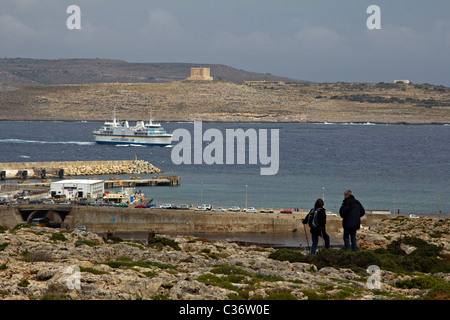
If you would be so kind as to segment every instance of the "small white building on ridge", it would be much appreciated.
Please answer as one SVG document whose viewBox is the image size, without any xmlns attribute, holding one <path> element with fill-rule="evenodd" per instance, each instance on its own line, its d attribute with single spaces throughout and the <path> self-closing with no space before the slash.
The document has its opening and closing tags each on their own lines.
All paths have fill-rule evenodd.
<svg viewBox="0 0 450 320">
<path fill-rule="evenodd" d="M 64 180 L 56 182 L 52 182 L 50 186 L 50 194 L 53 198 L 56 195 L 65 195 L 68 200 L 72 200 L 76 198 L 93 198 L 102 197 L 105 191 L 104 188 L 104 181 L 102 180 L 75 179 L 73 180 Z"/>
<path fill-rule="evenodd" d="M 410 80 L 394 80 L 394 83 L 400 83 L 409 84 L 410 82 Z"/>
</svg>

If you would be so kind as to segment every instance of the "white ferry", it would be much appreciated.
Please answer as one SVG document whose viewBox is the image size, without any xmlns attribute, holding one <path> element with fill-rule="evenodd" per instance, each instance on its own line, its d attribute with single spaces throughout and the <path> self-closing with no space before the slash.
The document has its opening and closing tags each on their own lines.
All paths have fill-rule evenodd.
<svg viewBox="0 0 450 320">
<path fill-rule="evenodd" d="M 164 146 L 171 145 L 173 135 L 171 133 L 167 133 L 159 123 L 153 123 L 151 116 L 148 124 L 143 121 L 137 121 L 135 126 L 130 126 L 129 122 L 124 120 L 122 121 L 116 121 L 115 112 L 114 113 L 113 121 L 104 123 L 103 127 L 93 132 L 95 142 L 102 144 L 126 144 L 149 145 Z"/>
</svg>

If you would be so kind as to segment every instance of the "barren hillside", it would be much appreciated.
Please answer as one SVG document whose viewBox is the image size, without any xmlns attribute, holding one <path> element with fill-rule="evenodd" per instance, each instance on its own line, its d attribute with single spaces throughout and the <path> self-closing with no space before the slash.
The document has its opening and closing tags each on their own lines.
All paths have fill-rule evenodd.
<svg viewBox="0 0 450 320">
<path fill-rule="evenodd" d="M 159 121 L 191 121 L 195 120 L 232 122 L 236 121 L 295 122 L 366 122 L 389 123 L 450 123 L 450 88 L 425 84 L 351 83 L 299 83 L 295 84 L 250 86 L 224 81 L 201 82 L 174 81 L 163 83 L 109 83 L 31 86 L 0 94 L 0 120 L 110 120 L 115 106 L 118 118 L 131 120 L 148 119 L 149 111 L 153 110 L 154 118 Z"/>
<path fill-rule="evenodd" d="M 132 63 L 120 60 L 100 59 L 62 59 L 52 60 L 17 58 L 5 58 L 0 60 L 0 93 L 20 88 L 26 85 L 80 84 L 93 83 L 154 83 L 167 82 L 186 79 L 190 74 L 191 67 L 201 67 L 210 68 L 211 74 L 215 80 L 223 80 L 239 84 L 244 81 L 253 80 L 281 81 L 293 83 L 300 83 L 305 81 L 261 73 L 250 72 L 233 68 L 229 66 L 217 64 L 171 63 Z"/>
</svg>

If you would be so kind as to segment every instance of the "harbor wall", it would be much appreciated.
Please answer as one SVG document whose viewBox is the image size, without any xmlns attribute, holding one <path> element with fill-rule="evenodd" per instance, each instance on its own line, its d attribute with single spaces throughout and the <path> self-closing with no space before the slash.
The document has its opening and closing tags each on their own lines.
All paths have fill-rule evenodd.
<svg viewBox="0 0 450 320">
<path fill-rule="evenodd" d="M 10 228 L 19 223 L 23 223 L 25 216 L 22 212 L 27 212 L 35 217 L 51 214 L 57 217 L 61 212 L 63 215 L 61 228 L 71 229 L 81 226 L 86 226 L 88 230 L 95 232 L 149 232 L 154 230 L 158 233 L 226 233 L 251 232 L 258 233 L 283 233 L 296 231 L 303 232 L 304 228 L 302 221 L 306 213 L 285 214 L 269 213 L 231 213 L 201 212 L 189 210 L 174 210 L 139 208 L 119 208 L 77 206 L 67 209 L 57 205 L 41 207 L 43 206 L 28 206 L 0 206 L 0 225 L 4 225 Z M 338 232 L 342 225 L 342 219 L 338 217 L 327 217 L 327 232 L 332 233 Z M 369 217 L 371 224 L 387 217 L 384 215 L 374 215 Z M 367 223 L 365 218 L 362 223 Z M 307 232 L 310 228 L 306 227 Z"/>
<path fill-rule="evenodd" d="M 44 173 L 46 178 L 69 176 L 80 176 L 122 174 L 158 174 L 164 172 L 145 160 L 116 160 L 114 161 L 72 161 L 50 162 L 18 162 L 0 163 L 0 179 L 16 179 L 39 178 L 45 178 L 41 175 Z"/>
</svg>

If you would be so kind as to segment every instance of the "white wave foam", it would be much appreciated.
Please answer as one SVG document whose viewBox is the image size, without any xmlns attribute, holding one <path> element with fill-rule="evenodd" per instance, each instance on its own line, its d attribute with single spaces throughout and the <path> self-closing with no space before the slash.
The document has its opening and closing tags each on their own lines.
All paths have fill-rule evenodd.
<svg viewBox="0 0 450 320">
<path fill-rule="evenodd" d="M 0 143 L 30 143 L 49 144 L 67 144 L 86 145 L 93 145 L 96 143 L 94 142 L 72 141 L 42 141 L 32 140 L 14 139 L 0 139 Z"/>
</svg>

